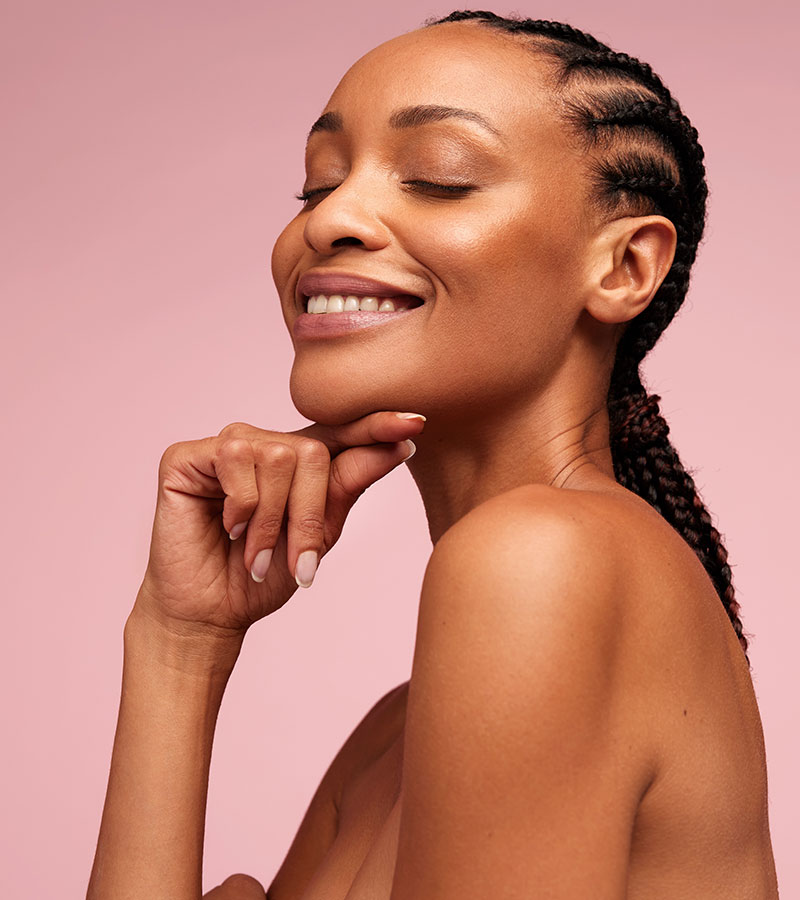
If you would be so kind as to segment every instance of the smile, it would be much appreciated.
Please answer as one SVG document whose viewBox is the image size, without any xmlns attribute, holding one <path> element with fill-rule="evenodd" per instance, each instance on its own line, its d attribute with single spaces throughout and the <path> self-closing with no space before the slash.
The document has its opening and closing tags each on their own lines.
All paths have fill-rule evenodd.
<svg viewBox="0 0 800 900">
<path fill-rule="evenodd" d="M 305 305 L 312 311 L 300 313 L 294 321 L 292 332 L 295 339 L 304 340 L 330 339 L 385 326 L 402 321 L 414 320 L 424 305 L 420 298 L 403 295 L 390 298 L 367 295 L 360 297 L 356 295 L 315 295 L 310 297 Z"/>
<path fill-rule="evenodd" d="M 331 314 L 356 311 L 385 313 L 414 308 L 421 305 L 423 301 L 419 298 L 406 295 L 387 297 L 382 297 L 367 295 L 362 296 L 334 294 L 328 295 L 318 294 L 306 298 L 305 307 L 307 313 L 314 314 Z"/>
</svg>

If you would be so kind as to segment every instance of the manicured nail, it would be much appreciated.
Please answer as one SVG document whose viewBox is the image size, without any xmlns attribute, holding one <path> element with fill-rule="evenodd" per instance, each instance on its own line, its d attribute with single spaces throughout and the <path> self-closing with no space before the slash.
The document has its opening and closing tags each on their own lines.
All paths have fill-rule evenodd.
<svg viewBox="0 0 800 900">
<path fill-rule="evenodd" d="M 259 583 L 264 582 L 268 570 L 273 552 L 273 549 L 264 549 L 258 553 L 254 560 L 251 570 L 251 576 L 253 580 Z"/>
<path fill-rule="evenodd" d="M 396 413 L 396 416 L 401 419 L 417 419 L 423 421 L 428 421 L 424 415 L 413 413 Z"/>
<path fill-rule="evenodd" d="M 298 560 L 296 567 L 296 581 L 298 586 L 306 588 L 312 584 L 318 563 L 318 554 L 314 551 L 308 550 L 300 554 Z"/>
<path fill-rule="evenodd" d="M 407 447 L 408 451 L 408 455 L 404 457 L 402 461 L 406 461 L 412 457 L 415 453 L 417 448 L 415 444 L 411 440 L 407 440 L 403 442 Z"/>
<path fill-rule="evenodd" d="M 229 536 L 231 540 L 236 540 L 244 531 L 248 523 L 244 522 L 245 523 L 239 523 L 232 527 Z"/>
</svg>

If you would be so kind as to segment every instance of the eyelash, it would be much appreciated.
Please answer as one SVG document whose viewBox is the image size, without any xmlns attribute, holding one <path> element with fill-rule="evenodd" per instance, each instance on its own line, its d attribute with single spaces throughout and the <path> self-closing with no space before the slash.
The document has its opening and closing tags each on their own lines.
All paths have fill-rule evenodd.
<svg viewBox="0 0 800 900">
<path fill-rule="evenodd" d="M 446 185 L 420 180 L 413 180 L 401 182 L 405 185 L 420 187 L 430 190 L 440 191 L 457 196 L 463 196 L 477 189 L 475 185 Z M 331 192 L 337 188 L 329 187 L 327 188 L 319 188 L 297 194 L 295 196 L 297 200 L 305 203 L 322 193 Z"/>
</svg>

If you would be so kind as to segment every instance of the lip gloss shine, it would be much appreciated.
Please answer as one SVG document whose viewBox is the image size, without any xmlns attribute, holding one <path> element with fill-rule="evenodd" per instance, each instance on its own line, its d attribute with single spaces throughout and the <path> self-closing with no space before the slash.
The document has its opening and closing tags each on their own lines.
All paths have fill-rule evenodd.
<svg viewBox="0 0 800 900">
<path fill-rule="evenodd" d="M 343 336 L 358 331 L 396 322 L 403 317 L 410 315 L 423 306 L 407 309 L 397 310 L 393 312 L 380 312 L 358 311 L 334 313 L 301 313 L 294 322 L 293 334 L 296 339 L 313 339 Z"/>
</svg>

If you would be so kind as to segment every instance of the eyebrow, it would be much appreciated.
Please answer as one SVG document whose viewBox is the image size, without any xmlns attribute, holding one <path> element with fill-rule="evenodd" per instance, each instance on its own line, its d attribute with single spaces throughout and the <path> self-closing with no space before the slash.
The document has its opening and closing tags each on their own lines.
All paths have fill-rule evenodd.
<svg viewBox="0 0 800 900">
<path fill-rule="evenodd" d="M 309 139 L 314 133 L 321 132 L 338 132 L 343 130 L 343 120 L 341 114 L 332 111 L 324 113 L 315 121 L 310 130 L 308 135 Z"/>
<path fill-rule="evenodd" d="M 390 116 L 389 123 L 390 127 L 397 129 L 414 128 L 452 118 L 463 119 L 477 124 L 497 137 L 501 137 L 500 132 L 483 116 L 477 112 L 461 108 L 438 105 L 416 105 L 403 108 L 396 111 Z M 321 115 L 311 127 L 308 137 L 318 132 L 341 132 L 344 127 L 342 115 L 334 111 L 329 111 Z"/>
<path fill-rule="evenodd" d="M 390 126 L 397 129 L 418 127 L 427 124 L 439 122 L 451 118 L 460 118 L 477 124 L 496 136 L 500 136 L 499 132 L 485 117 L 478 113 L 467 109 L 437 105 L 419 105 L 403 108 L 393 113 L 389 120 Z"/>
</svg>

